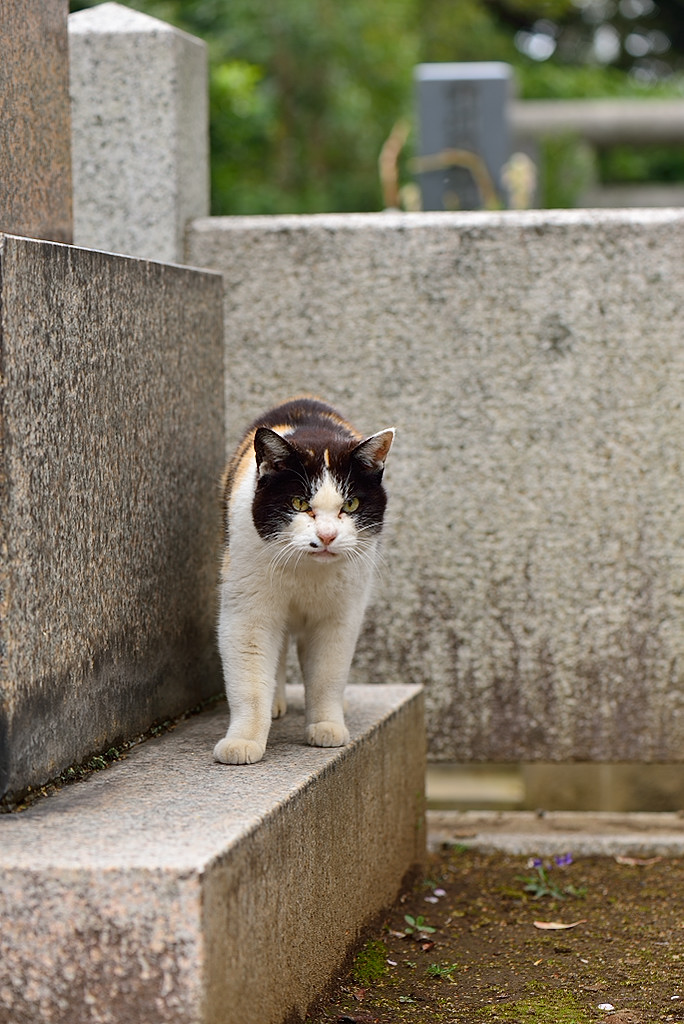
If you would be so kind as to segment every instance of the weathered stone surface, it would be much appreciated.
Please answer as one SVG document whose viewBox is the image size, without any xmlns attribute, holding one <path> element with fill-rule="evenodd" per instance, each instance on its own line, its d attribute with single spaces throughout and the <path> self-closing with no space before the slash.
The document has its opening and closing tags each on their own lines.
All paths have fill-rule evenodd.
<svg viewBox="0 0 684 1024">
<path fill-rule="evenodd" d="M 265 759 L 254 767 L 214 764 L 210 751 L 226 726 L 226 704 L 180 724 L 175 731 L 135 748 L 124 761 L 17 814 L 0 816 L 0 1023 L 8 1024 L 236 1024 L 272 1024 L 301 1015 L 339 967 L 363 925 L 394 899 L 405 875 L 422 864 L 425 847 L 423 792 L 425 756 L 422 693 L 406 685 L 351 687 L 347 720 L 353 740 L 349 747 L 330 749 L 304 747 L 303 689 L 291 688 L 292 707 L 285 719 L 275 723 Z"/>
<path fill-rule="evenodd" d="M 158 20 L 116 3 L 105 3 L 69 16 L 70 71 L 72 108 L 74 200 L 74 241 L 79 245 L 172 262 L 184 261 L 184 234 L 187 220 L 209 213 L 208 90 L 206 43 Z"/>
<path fill-rule="evenodd" d="M 2 42 L 2 57 L 0 61 L 0 231 L 68 242 L 72 240 L 72 196 L 67 21 L 69 0 L 0 0 L 0 38 Z"/>
<path fill-rule="evenodd" d="M 226 343 L 231 369 L 227 384 L 230 446 L 245 422 L 274 401 L 294 392 L 313 391 L 338 404 L 360 428 L 372 431 L 396 423 L 399 433 L 388 464 L 389 520 L 377 600 L 357 654 L 354 678 L 425 683 L 430 757 L 447 760 L 684 760 L 684 510 L 682 504 L 684 332 L 684 215 L 677 211 L 500 213 L 494 214 L 369 215 L 204 220 L 190 234 L 190 260 L 222 271 L 225 279 Z"/>
<path fill-rule="evenodd" d="M 571 850 L 573 856 L 684 857 L 684 822 L 680 813 L 558 812 L 550 812 L 540 817 L 536 812 L 465 811 L 431 811 L 427 814 L 430 849 L 438 849 L 445 844 L 461 844 L 485 853 L 501 851 L 514 855 L 554 856 L 560 850 Z"/>
<path fill-rule="evenodd" d="M 0 795 L 40 783 L 73 762 L 147 728 L 156 719 L 177 713 L 221 688 L 213 642 L 217 522 L 216 482 L 223 458 L 222 340 L 221 281 L 216 275 L 131 260 L 50 243 L 0 235 L 0 660 Z"/>
</svg>

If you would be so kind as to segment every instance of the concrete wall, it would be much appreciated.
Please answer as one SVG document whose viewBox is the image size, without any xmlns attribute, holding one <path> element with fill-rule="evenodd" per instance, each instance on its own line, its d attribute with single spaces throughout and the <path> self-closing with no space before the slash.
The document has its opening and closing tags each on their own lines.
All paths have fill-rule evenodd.
<svg viewBox="0 0 684 1024">
<path fill-rule="evenodd" d="M 72 763 L 146 729 L 154 720 L 178 713 L 221 688 L 214 647 L 215 587 L 218 532 L 217 484 L 223 457 L 222 318 L 219 276 L 9 236 L 0 236 L 0 723 L 0 796 L 40 783 Z"/>
<path fill-rule="evenodd" d="M 0 38 L 2 45 L 0 64 L 0 230 L 68 242 L 72 240 L 72 198 L 67 20 L 68 0 L 0 0 Z"/>
<path fill-rule="evenodd" d="M 399 437 L 389 459 L 390 520 L 377 599 L 358 652 L 354 680 L 425 683 L 430 757 L 447 760 L 680 760 L 684 758 L 684 515 L 682 500 L 684 345 L 684 215 L 673 211 L 568 213 L 379 215 L 213 219 L 195 222 L 189 237 L 189 260 L 224 273 L 229 445 L 234 443 L 245 422 L 278 399 L 306 389 L 334 401 L 366 432 L 396 423 Z"/>
</svg>

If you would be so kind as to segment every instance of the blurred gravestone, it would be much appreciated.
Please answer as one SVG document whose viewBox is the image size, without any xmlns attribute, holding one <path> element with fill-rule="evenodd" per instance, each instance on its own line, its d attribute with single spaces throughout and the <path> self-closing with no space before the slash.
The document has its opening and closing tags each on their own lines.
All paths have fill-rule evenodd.
<svg viewBox="0 0 684 1024">
<path fill-rule="evenodd" d="M 0 63 L 0 231 L 67 242 L 72 240 L 72 210 L 67 26 L 68 0 L 0 0 L 0 37 L 2 44 Z"/>
<path fill-rule="evenodd" d="M 495 62 L 477 63 L 442 63 L 418 65 L 415 71 L 419 129 L 419 153 L 416 164 L 421 189 L 423 210 L 439 210 L 495 208 L 503 204 L 502 170 L 510 156 L 508 105 L 512 81 L 512 70 L 509 65 Z"/>
<path fill-rule="evenodd" d="M 115 3 L 105 3 L 69 16 L 70 72 L 72 107 L 74 203 L 74 240 L 76 244 L 156 260 L 183 262 L 186 221 L 209 213 L 209 178 L 207 48 L 204 42 L 154 18 Z"/>
</svg>

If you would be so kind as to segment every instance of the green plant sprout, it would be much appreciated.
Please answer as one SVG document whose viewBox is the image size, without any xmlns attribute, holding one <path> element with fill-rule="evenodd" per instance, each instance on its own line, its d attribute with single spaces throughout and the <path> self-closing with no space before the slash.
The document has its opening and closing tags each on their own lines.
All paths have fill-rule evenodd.
<svg viewBox="0 0 684 1024">
<path fill-rule="evenodd" d="M 517 875 L 516 880 L 524 882 L 524 891 L 530 893 L 533 899 L 537 900 L 547 896 L 553 899 L 563 900 L 568 896 L 576 898 L 582 898 L 586 896 L 587 891 L 586 887 L 576 887 L 572 885 L 563 886 L 554 879 L 549 878 L 549 873 L 554 865 L 563 868 L 573 863 L 572 855 L 568 853 L 554 857 L 553 864 L 545 863 L 539 858 L 533 859 L 528 865 L 534 869 L 533 875 Z"/>
<path fill-rule="evenodd" d="M 404 918 L 406 923 L 405 934 L 409 935 L 415 932 L 430 934 L 434 933 L 437 929 L 427 924 L 423 915 L 414 916 L 407 913 Z"/>
<path fill-rule="evenodd" d="M 434 963 L 429 965 L 426 972 L 429 977 L 452 981 L 452 974 L 458 967 L 457 963 L 447 964 L 438 964 Z"/>
</svg>

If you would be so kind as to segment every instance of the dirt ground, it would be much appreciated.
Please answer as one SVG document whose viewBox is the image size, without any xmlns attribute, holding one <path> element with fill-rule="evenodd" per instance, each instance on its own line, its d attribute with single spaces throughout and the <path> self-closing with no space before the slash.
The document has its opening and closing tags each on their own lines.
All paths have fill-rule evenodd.
<svg viewBox="0 0 684 1024">
<path fill-rule="evenodd" d="M 684 1021 L 684 859 L 592 857 L 572 859 L 572 850 L 564 850 L 536 865 L 526 856 L 480 853 L 454 846 L 430 855 L 425 879 L 400 898 L 381 924 L 365 937 L 351 968 L 307 1018 L 307 1024 L 443 1024 L 474 1024 L 499 1021 L 514 1024 L 649 1024 Z"/>
</svg>

